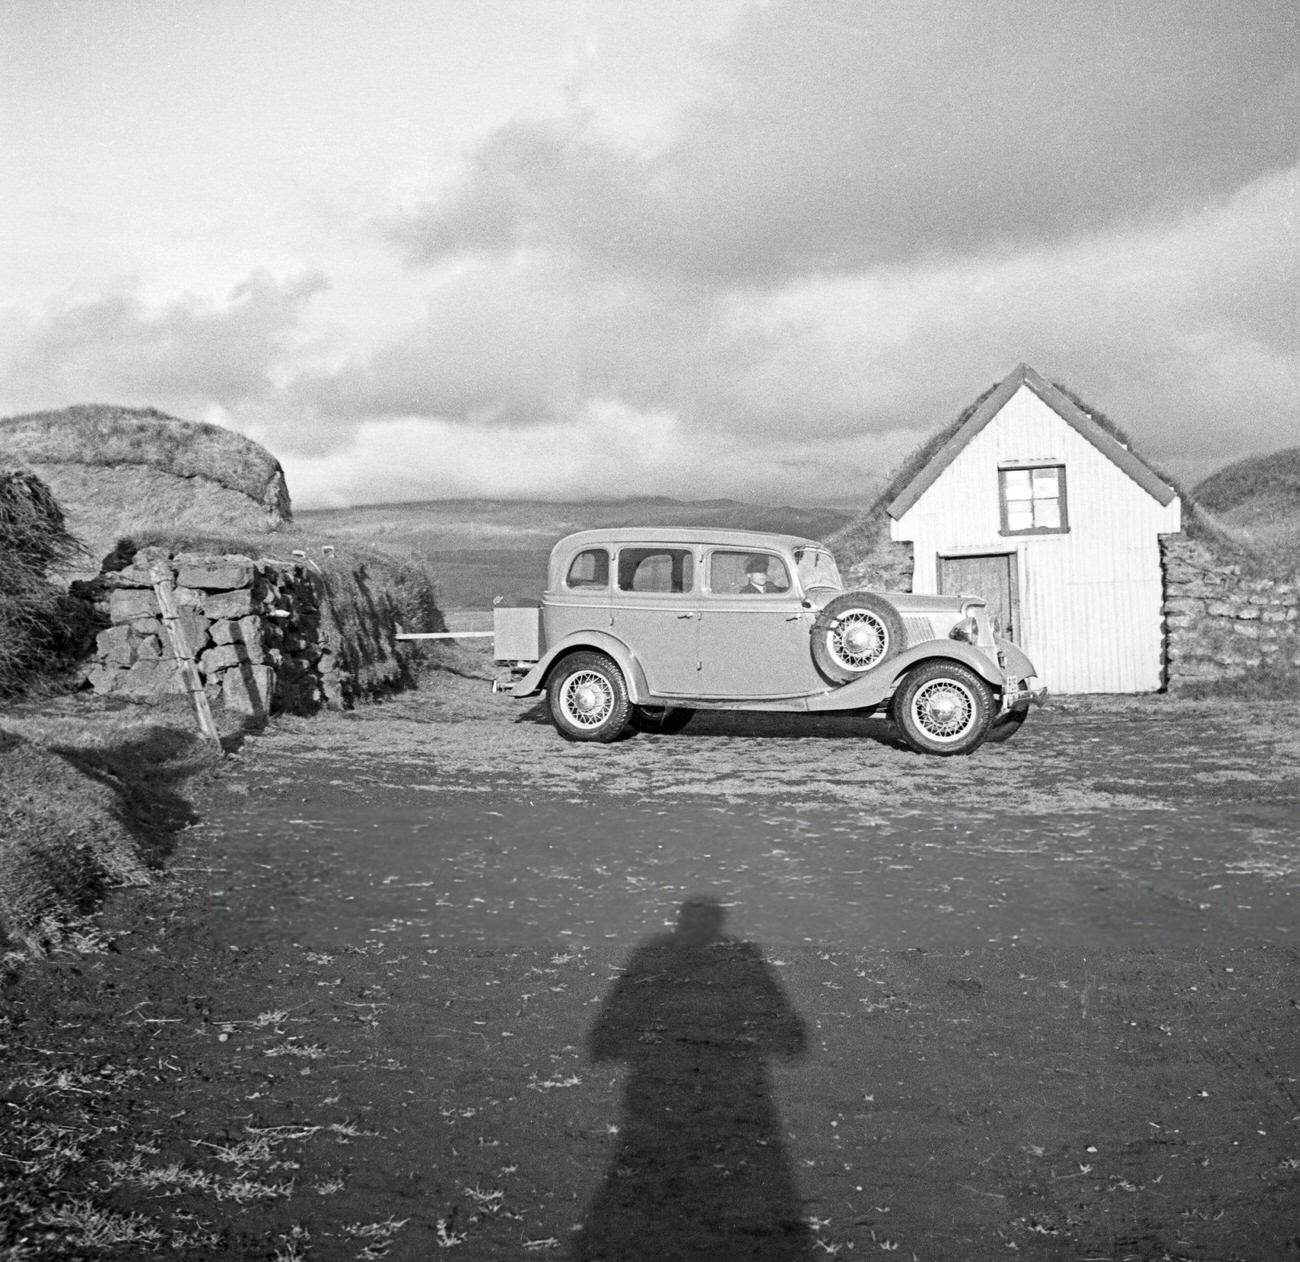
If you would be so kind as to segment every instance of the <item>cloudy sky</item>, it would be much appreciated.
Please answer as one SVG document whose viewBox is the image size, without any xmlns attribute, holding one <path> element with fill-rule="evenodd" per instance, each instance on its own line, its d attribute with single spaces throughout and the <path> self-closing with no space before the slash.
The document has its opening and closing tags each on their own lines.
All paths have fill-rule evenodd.
<svg viewBox="0 0 1300 1262">
<path fill-rule="evenodd" d="M 273 0 L 8 0 L 0 8 L 0 416 L 93 401 L 147 407 L 228 426 L 265 444 L 284 464 L 297 508 L 453 496 L 729 495 L 763 502 L 860 502 L 907 452 L 1023 360 L 1126 427 L 1148 459 L 1189 482 L 1237 458 L 1300 444 L 1300 12 L 1294 0 Z"/>
</svg>

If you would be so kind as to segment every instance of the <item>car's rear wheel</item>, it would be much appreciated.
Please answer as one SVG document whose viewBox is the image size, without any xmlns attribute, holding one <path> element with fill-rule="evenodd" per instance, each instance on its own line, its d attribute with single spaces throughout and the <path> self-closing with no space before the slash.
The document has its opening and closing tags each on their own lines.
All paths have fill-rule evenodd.
<svg viewBox="0 0 1300 1262">
<path fill-rule="evenodd" d="M 632 706 L 629 725 L 636 731 L 649 734 L 674 734 L 681 731 L 691 720 L 695 711 L 688 708 L 657 706 Z"/>
<path fill-rule="evenodd" d="M 918 666 L 907 674 L 895 695 L 892 708 L 894 717 L 907 743 L 918 752 L 940 755 L 970 754 L 983 742 L 989 732 L 993 711 L 993 700 L 990 688 L 975 672 L 957 662 L 932 661 Z"/>
<path fill-rule="evenodd" d="M 985 739 L 989 743 L 1000 743 L 1009 740 L 1018 732 L 1028 716 L 1028 707 L 1012 711 L 992 725 Z"/>
<path fill-rule="evenodd" d="M 631 708 L 624 679 L 616 664 L 604 654 L 595 652 L 579 652 L 565 658 L 553 671 L 547 686 L 547 698 L 550 714 L 559 733 L 567 739 L 578 741 L 612 742 L 623 735 L 629 724 Z"/>
<path fill-rule="evenodd" d="M 889 601 L 871 593 L 845 593 L 831 600 L 818 615 L 812 630 L 812 655 L 816 666 L 823 676 L 832 683 L 846 683 L 869 674 L 902 650 L 905 645 L 905 629 L 900 615 Z"/>
</svg>

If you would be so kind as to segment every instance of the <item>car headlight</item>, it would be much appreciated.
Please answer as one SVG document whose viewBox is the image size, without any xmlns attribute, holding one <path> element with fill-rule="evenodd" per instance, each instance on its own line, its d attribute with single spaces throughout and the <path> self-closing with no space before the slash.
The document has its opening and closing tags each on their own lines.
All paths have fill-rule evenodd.
<svg viewBox="0 0 1300 1262">
<path fill-rule="evenodd" d="M 958 621 L 950 631 L 949 638 L 975 644 L 978 638 L 978 627 L 974 617 L 968 616 Z"/>
</svg>

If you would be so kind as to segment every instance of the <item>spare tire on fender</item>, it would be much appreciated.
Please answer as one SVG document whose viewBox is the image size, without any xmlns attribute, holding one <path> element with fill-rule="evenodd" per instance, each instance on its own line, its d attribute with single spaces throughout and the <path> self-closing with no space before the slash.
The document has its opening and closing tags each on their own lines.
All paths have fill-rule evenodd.
<svg viewBox="0 0 1300 1262">
<path fill-rule="evenodd" d="M 900 614 L 886 598 L 870 592 L 852 592 L 835 597 L 818 614 L 812 629 L 811 648 L 814 663 L 822 675 L 831 683 L 846 683 L 869 674 L 902 651 L 906 643 L 906 632 Z"/>
</svg>

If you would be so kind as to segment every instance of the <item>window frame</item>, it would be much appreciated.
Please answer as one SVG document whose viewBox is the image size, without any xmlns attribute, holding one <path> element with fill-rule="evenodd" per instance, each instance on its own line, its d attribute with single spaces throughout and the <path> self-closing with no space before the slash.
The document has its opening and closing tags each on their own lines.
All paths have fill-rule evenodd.
<svg viewBox="0 0 1300 1262">
<path fill-rule="evenodd" d="M 613 566 L 610 549 L 604 545 L 595 545 L 578 550 L 572 555 L 562 579 L 562 586 L 566 592 L 606 592 L 610 591 Z M 592 580 L 573 582 L 572 577 L 573 571 L 579 560 L 588 555 L 596 555 L 603 556 L 604 561 L 605 579 L 603 583 L 597 580 Z"/>
<path fill-rule="evenodd" d="M 1063 459 L 1003 461 L 998 466 L 998 490 L 1000 521 L 999 535 L 1007 537 L 1066 534 L 1070 532 L 1066 467 Z M 1027 502 L 1032 506 L 1035 502 L 1032 492 L 1032 472 L 1055 468 L 1057 472 L 1057 481 L 1060 524 L 1055 526 L 1033 526 L 1026 528 L 1012 528 L 1009 523 L 1010 519 L 1007 492 L 1007 474 L 1018 472 L 1026 472 L 1031 474 L 1031 496 Z"/>
<path fill-rule="evenodd" d="M 789 561 L 780 553 L 768 548 L 748 549 L 734 545 L 718 545 L 709 549 L 706 570 L 705 590 L 710 596 L 729 597 L 741 594 L 738 590 L 720 590 L 714 585 L 715 569 L 715 560 L 718 555 L 737 556 L 747 559 L 752 556 L 761 555 L 778 564 L 785 576 L 787 586 L 762 593 L 762 599 L 769 599 L 775 596 L 788 596 L 794 591 L 794 584 Z"/>
<path fill-rule="evenodd" d="M 694 594 L 698 584 L 699 567 L 695 549 L 689 545 L 678 544 L 632 543 L 617 546 L 611 569 L 611 591 L 621 597 L 682 597 Z M 690 578 L 681 588 L 671 587 L 665 590 L 653 589 L 638 589 L 623 586 L 623 578 L 625 557 L 638 556 L 629 575 L 629 581 L 635 577 L 636 569 L 646 561 L 661 554 L 670 558 L 670 574 L 680 560 L 684 578 Z"/>
</svg>

